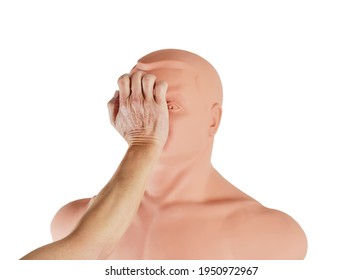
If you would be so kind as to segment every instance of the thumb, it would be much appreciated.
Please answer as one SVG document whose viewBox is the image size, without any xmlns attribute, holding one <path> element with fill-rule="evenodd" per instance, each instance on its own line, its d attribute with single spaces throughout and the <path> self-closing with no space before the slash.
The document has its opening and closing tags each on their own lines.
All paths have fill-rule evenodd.
<svg viewBox="0 0 363 280">
<path fill-rule="evenodd" d="M 109 115 L 110 120 L 111 124 L 114 124 L 118 113 L 119 107 L 119 100 L 118 102 L 119 96 L 119 92 L 120 91 L 116 90 L 113 97 L 107 104 Z"/>
</svg>

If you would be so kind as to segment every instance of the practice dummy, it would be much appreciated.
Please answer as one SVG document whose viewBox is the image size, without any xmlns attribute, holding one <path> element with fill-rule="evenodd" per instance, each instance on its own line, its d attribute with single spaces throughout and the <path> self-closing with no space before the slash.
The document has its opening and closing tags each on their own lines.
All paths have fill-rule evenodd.
<svg viewBox="0 0 363 280">
<path fill-rule="evenodd" d="M 307 241 L 304 233 L 298 223 L 285 213 L 265 207 L 224 179 L 210 163 L 214 137 L 220 124 L 222 112 L 222 86 L 218 74 L 212 65 L 198 55 L 183 50 L 167 49 L 151 53 L 141 58 L 129 74 L 141 73 L 154 75 L 156 79 L 166 81 L 168 85 L 166 98 L 169 115 L 169 128 L 167 140 L 159 158 L 148 177 L 145 190 L 136 213 L 120 213 L 120 219 L 126 215 L 132 215 L 131 223 L 107 259 L 286 259 L 304 259 L 307 249 Z M 74 201 L 62 207 L 54 217 L 51 227 L 53 239 L 58 240 L 70 234 L 94 199 L 88 198 Z"/>
</svg>

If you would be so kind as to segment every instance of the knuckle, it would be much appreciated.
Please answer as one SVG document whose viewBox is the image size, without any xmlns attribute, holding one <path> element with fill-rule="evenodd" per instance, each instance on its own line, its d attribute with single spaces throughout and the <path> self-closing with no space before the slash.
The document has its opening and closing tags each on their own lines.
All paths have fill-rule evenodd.
<svg viewBox="0 0 363 280">
<path fill-rule="evenodd" d="M 155 81 L 156 80 L 156 76 L 152 74 L 146 74 L 143 76 L 143 80 L 147 82 Z"/>
<path fill-rule="evenodd" d="M 158 81 L 157 85 L 156 86 L 159 91 L 166 90 L 167 86 L 167 83 L 164 81 Z"/>
<path fill-rule="evenodd" d="M 166 81 L 161 81 L 161 85 L 163 88 L 167 88 L 168 85 Z"/>
<path fill-rule="evenodd" d="M 132 74 L 131 78 L 134 79 L 139 79 L 143 76 L 144 72 L 142 71 L 136 71 Z"/>
<path fill-rule="evenodd" d="M 119 85 L 126 85 L 126 84 L 129 80 L 129 75 L 127 74 L 123 74 L 123 75 L 119 77 L 117 82 L 118 82 Z"/>
</svg>

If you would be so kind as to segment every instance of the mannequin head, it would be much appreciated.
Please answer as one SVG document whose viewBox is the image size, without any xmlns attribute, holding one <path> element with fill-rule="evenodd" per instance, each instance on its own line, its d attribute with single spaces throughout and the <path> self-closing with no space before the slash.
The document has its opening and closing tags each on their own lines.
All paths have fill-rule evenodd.
<svg viewBox="0 0 363 280">
<path fill-rule="evenodd" d="M 165 80 L 168 84 L 168 89 L 166 94 L 169 112 L 169 135 L 162 154 L 161 159 L 167 163 L 188 160 L 194 158 L 203 152 L 211 153 L 214 136 L 216 133 L 220 122 L 222 110 L 222 87 L 220 79 L 217 72 L 211 64 L 201 57 L 193 53 L 181 50 L 171 49 L 166 49 L 153 52 L 141 58 L 131 72 L 139 70 L 155 75 L 158 80 Z"/>
</svg>

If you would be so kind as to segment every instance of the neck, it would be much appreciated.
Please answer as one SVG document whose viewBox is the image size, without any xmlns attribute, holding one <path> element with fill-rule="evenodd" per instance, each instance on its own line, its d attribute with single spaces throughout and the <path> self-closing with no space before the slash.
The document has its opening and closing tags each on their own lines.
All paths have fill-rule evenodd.
<svg viewBox="0 0 363 280">
<path fill-rule="evenodd" d="M 149 179 L 145 194 L 145 198 L 153 201 L 160 205 L 191 202 L 201 202 L 205 200 L 208 190 L 208 181 L 214 169 L 211 163 L 211 146 L 207 145 L 206 149 L 201 151 L 194 157 L 187 161 L 176 162 L 178 161 L 167 162 L 159 161 L 154 168 L 152 173 Z"/>
</svg>

